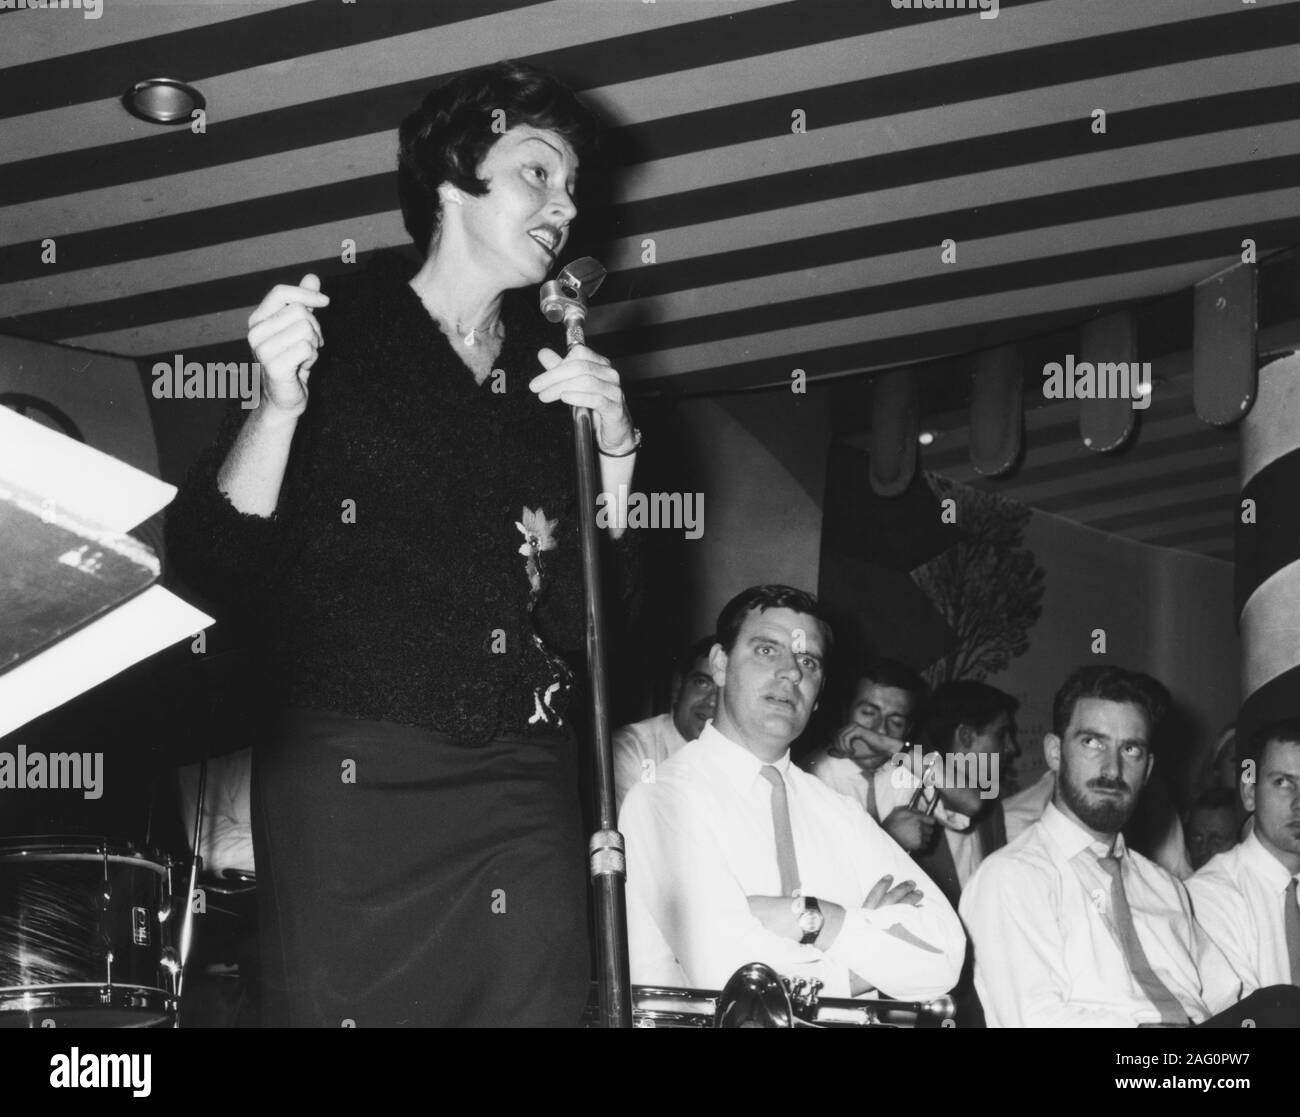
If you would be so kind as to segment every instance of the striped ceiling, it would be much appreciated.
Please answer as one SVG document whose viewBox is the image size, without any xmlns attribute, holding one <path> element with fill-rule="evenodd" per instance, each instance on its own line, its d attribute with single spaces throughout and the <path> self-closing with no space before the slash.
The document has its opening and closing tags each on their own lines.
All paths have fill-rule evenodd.
<svg viewBox="0 0 1300 1117">
<path fill-rule="evenodd" d="M 1266 255 L 1300 242 L 1300 3 L 1295 0 L 1003 0 L 994 20 L 963 10 L 896 10 L 888 0 L 337 0 L 180 3 L 104 0 L 101 20 L 74 10 L 5 11 L 0 28 L 0 331 L 145 358 L 243 359 L 247 314 L 273 282 L 340 273 L 339 242 L 351 237 L 363 253 L 407 242 L 395 201 L 395 125 L 435 80 L 510 55 L 554 71 L 596 104 L 611 123 L 601 164 L 584 177 L 578 249 L 600 255 L 612 272 L 591 319 L 601 347 L 640 391 L 701 393 L 786 383 L 795 367 L 818 379 L 931 360 L 1066 328 L 1104 310 L 1177 292 L 1237 261 L 1246 236 Z M 1180 489 L 1180 521 L 1156 541 L 1216 549 L 1195 535 L 1200 499 L 1219 493 L 1226 433 L 1201 431 L 1185 415 L 1146 423 L 1131 467 L 1155 458 L 1201 479 Z M 127 115 L 117 98 L 133 82 L 156 75 L 193 81 L 208 99 L 207 134 L 150 125 Z M 1056 507 L 1057 419 L 1031 417 L 1031 432 L 1051 444 L 1025 491 Z M 1096 523 L 1121 530 L 1142 507 L 1096 500 Z M 940 243 L 957 241 L 957 263 L 941 262 Z M 56 240 L 57 263 L 42 264 L 43 239 Z M 1106 110 L 1106 134 L 1093 131 L 1093 110 Z M 656 263 L 642 263 L 644 239 L 654 239 Z M 791 129 L 796 109 L 806 117 L 806 133 Z"/>
<path fill-rule="evenodd" d="M 936 440 L 921 455 L 924 469 L 1100 530 L 1154 545 L 1175 548 L 1232 561 L 1235 518 L 1239 511 L 1239 439 L 1236 430 L 1210 428 L 1194 415 L 1190 372 L 1184 359 L 1175 375 L 1161 374 L 1155 382 L 1151 406 L 1140 416 L 1138 435 L 1118 453 L 1100 455 L 1083 446 L 1076 403 L 1056 402 L 1026 411 L 1023 458 L 1019 468 L 1004 478 L 982 477 L 970 463 L 965 415 L 946 414 L 926 423 Z M 861 436 L 844 441 L 866 448 Z"/>
</svg>

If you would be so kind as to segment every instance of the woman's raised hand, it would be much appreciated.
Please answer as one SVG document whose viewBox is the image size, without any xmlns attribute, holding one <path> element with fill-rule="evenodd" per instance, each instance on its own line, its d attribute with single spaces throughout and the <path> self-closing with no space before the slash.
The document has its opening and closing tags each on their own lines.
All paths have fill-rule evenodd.
<svg viewBox="0 0 1300 1117">
<path fill-rule="evenodd" d="M 549 348 L 542 348 L 537 355 L 545 370 L 531 381 L 529 386 L 544 404 L 559 400 L 571 405 L 591 408 L 595 417 L 595 432 L 598 448 L 603 452 L 619 455 L 631 448 L 635 439 L 634 428 L 617 372 L 606 358 L 583 345 L 574 346 L 566 358 Z"/>
<path fill-rule="evenodd" d="M 320 278 L 310 273 L 304 276 L 299 286 L 279 285 L 272 288 L 250 317 L 248 340 L 262 371 L 262 404 L 291 416 L 300 416 L 307 406 L 309 373 L 323 344 L 323 336 L 312 309 L 327 306 L 330 298 L 321 292 Z"/>
</svg>

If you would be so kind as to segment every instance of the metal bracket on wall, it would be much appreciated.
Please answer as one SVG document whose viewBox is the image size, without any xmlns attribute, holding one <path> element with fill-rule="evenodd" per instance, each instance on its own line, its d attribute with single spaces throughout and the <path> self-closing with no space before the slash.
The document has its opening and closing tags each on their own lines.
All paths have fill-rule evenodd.
<svg viewBox="0 0 1300 1117">
<path fill-rule="evenodd" d="M 912 370 L 906 368 L 876 373 L 872 380 L 870 478 L 873 491 L 882 496 L 897 496 L 907 489 L 915 474 L 918 456 L 919 408 L 917 379 Z"/>
<path fill-rule="evenodd" d="M 984 476 L 997 476 L 1012 470 L 1020 455 L 1023 437 L 1023 358 L 1019 347 L 1012 345 L 984 351 L 976 355 L 972 374 L 970 414 L 970 458 L 975 470 Z"/>
<path fill-rule="evenodd" d="M 1130 391 L 1139 380 L 1129 374 L 1137 362 L 1137 329 L 1135 312 L 1126 310 L 1087 323 L 1082 329 L 1080 343 L 1080 361 L 1091 365 L 1095 374 L 1095 398 L 1079 400 L 1079 426 L 1083 444 L 1092 451 L 1105 452 L 1117 449 L 1130 438 L 1136 426 L 1135 401 Z"/>
<path fill-rule="evenodd" d="M 1237 422 L 1249 411 L 1257 395 L 1257 308 L 1258 286 L 1256 264 L 1237 264 L 1195 285 L 1193 307 L 1193 400 L 1196 413 L 1202 421 L 1215 426 L 1224 426 Z"/>
</svg>

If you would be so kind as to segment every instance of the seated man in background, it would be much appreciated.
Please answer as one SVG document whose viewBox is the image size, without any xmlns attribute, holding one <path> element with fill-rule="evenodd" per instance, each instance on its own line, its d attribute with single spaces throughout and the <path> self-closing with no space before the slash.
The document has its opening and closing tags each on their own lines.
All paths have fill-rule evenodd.
<svg viewBox="0 0 1300 1117">
<path fill-rule="evenodd" d="M 1255 813 L 1252 831 L 1239 845 L 1213 858 L 1187 882 L 1196 918 L 1227 956 L 1247 992 L 1278 984 L 1300 985 L 1300 908 L 1297 901 L 1297 877 L 1300 873 L 1300 718 L 1267 725 L 1251 737 L 1244 759 L 1248 761 L 1241 787 L 1245 808 Z"/>
<path fill-rule="evenodd" d="M 856 800 L 905 851 L 913 852 L 929 846 L 936 832 L 937 822 L 930 814 L 910 808 L 906 797 L 890 796 L 885 806 L 877 799 L 882 788 L 888 788 L 893 758 L 904 751 L 924 712 L 928 689 L 921 676 L 904 664 L 884 657 L 868 662 L 860 672 L 845 723 L 830 746 L 816 751 L 804 759 L 803 767 L 833 789 Z"/>
<path fill-rule="evenodd" d="M 715 709 L 716 689 L 709 667 L 709 654 L 715 639 L 710 635 L 693 643 L 677 663 L 672 680 L 669 712 L 617 729 L 612 738 L 616 802 L 620 808 L 629 790 L 638 782 L 652 782 L 658 767 L 688 742 L 697 738 Z"/>
<path fill-rule="evenodd" d="M 951 758 L 939 764 L 945 774 L 933 784 L 940 801 L 933 814 L 939 817 L 941 833 L 926 846 L 912 852 L 913 859 L 932 877 L 952 904 L 958 904 L 961 891 L 985 857 L 1007 844 L 1000 797 L 1002 767 L 1017 755 L 1015 716 L 1020 704 L 1014 697 L 992 686 L 972 680 L 959 680 L 939 685 L 931 699 L 924 739 L 940 758 Z M 892 765 L 882 770 L 886 780 L 878 780 L 877 801 L 887 813 L 894 803 L 908 804 L 919 781 L 909 767 Z M 947 778 L 948 769 L 960 778 L 954 781 Z"/>
<path fill-rule="evenodd" d="M 1021 836 L 986 859 L 962 893 L 961 912 L 975 951 L 975 983 L 989 1025 L 1034 1027 L 1176 1025 L 1201 1022 L 1237 1001 L 1241 988 L 1226 958 L 1194 920 L 1183 885 L 1159 866 L 1127 847 L 1121 833 L 1153 768 L 1150 743 L 1168 706 L 1168 691 L 1152 677 L 1105 665 L 1076 670 L 1058 691 L 1053 704 L 1053 732 L 1044 737 L 1044 757 L 1057 778 L 1052 802 Z"/>
<path fill-rule="evenodd" d="M 914 861 L 935 881 L 954 908 L 959 904 L 961 892 L 984 859 L 1007 844 L 1000 797 L 1003 773 L 1017 754 L 1015 715 L 1020 705 L 1012 695 L 975 680 L 957 680 L 937 686 L 931 697 L 924 736 L 935 764 L 922 778 L 935 781 L 925 793 L 936 798 L 932 817 L 940 824 L 929 844 L 911 852 Z M 901 756 L 878 775 L 877 801 L 887 813 L 895 803 L 907 805 L 920 782 L 912 766 L 900 765 Z M 973 954 L 968 950 L 961 978 L 953 993 L 958 1027 L 983 1027 L 986 1021 L 973 984 Z"/>
<path fill-rule="evenodd" d="M 261 993 L 259 982 L 260 968 L 251 813 L 252 753 L 251 747 L 207 758 L 201 843 L 202 870 L 197 880 L 202 903 L 196 902 L 191 953 L 187 961 L 180 1017 L 182 1027 L 256 1027 Z M 201 765 L 195 764 L 176 770 L 181 818 L 188 847 L 192 852 Z M 177 918 L 185 918 L 183 906 Z"/>
<path fill-rule="evenodd" d="M 1250 832 L 1251 823 L 1249 813 L 1243 808 L 1240 787 L 1241 765 L 1238 759 L 1235 723 L 1229 723 L 1221 732 L 1202 762 L 1201 769 L 1192 785 L 1192 800 L 1198 803 L 1202 798 L 1217 804 L 1226 801 L 1220 791 L 1226 791 L 1233 808 L 1233 845 L 1245 838 Z M 1217 830 L 1222 822 L 1221 817 L 1215 820 Z M 1225 852 L 1228 846 L 1214 852 Z M 1199 869 L 1201 865 L 1193 865 L 1194 869 Z"/>
<path fill-rule="evenodd" d="M 1188 811 L 1184 827 L 1189 860 L 1194 871 L 1199 870 L 1218 854 L 1229 851 L 1237 844 L 1239 827 L 1238 822 L 1237 792 L 1223 787 L 1212 787 L 1202 792 Z"/>
<path fill-rule="evenodd" d="M 638 783 L 627 796 L 619 821 L 627 842 L 629 946 L 634 983 L 719 989 L 745 963 L 763 961 L 785 977 L 820 980 L 828 997 L 878 992 L 895 999 L 928 999 L 948 991 L 957 981 L 966 943 L 960 923 L 941 893 L 859 806 L 792 764 L 788 752 L 818 703 L 832 638 L 829 624 L 813 596 L 787 586 L 755 586 L 732 599 L 722 610 L 710 662 L 718 693 L 716 716 L 700 735 L 659 768 L 654 782 Z"/>
<path fill-rule="evenodd" d="M 209 758 L 206 784 L 201 849 L 204 871 L 213 876 L 250 876 L 255 872 L 251 822 L 252 749 L 245 749 Z M 183 820 L 191 847 L 201 765 L 195 764 L 178 770 L 177 775 Z"/>
</svg>

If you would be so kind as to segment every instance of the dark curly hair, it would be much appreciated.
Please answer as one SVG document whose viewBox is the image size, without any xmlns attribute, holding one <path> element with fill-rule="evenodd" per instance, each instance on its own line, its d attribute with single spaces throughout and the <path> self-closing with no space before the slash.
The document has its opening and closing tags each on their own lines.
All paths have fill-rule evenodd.
<svg viewBox="0 0 1300 1117">
<path fill-rule="evenodd" d="M 526 64 L 508 60 L 464 73 L 427 94 L 418 109 L 404 119 L 399 127 L 398 192 L 405 227 L 422 254 L 427 255 L 440 220 L 438 188 L 444 181 L 475 197 L 486 195 L 489 184 L 477 176 L 478 167 L 503 130 L 493 128 L 495 110 L 504 111 L 504 131 L 521 124 L 558 134 L 571 146 L 581 162 L 597 148 L 599 119 L 570 90 L 548 74 Z"/>
<path fill-rule="evenodd" d="M 1065 682 L 1055 695 L 1053 706 L 1053 734 L 1063 738 L 1078 701 L 1091 698 L 1135 705 L 1143 711 L 1148 724 L 1149 736 L 1154 744 L 1170 705 L 1170 694 L 1163 684 L 1148 674 L 1131 671 L 1113 665 L 1092 665 L 1077 669 Z"/>
<path fill-rule="evenodd" d="M 958 728 L 964 725 L 982 735 L 1003 712 L 1013 720 L 1019 708 L 1019 701 L 1010 694 L 982 682 L 968 679 L 959 679 L 944 683 L 937 687 L 931 697 L 926 729 L 926 739 L 931 747 L 945 754 L 956 751 L 955 742 Z"/>
</svg>

